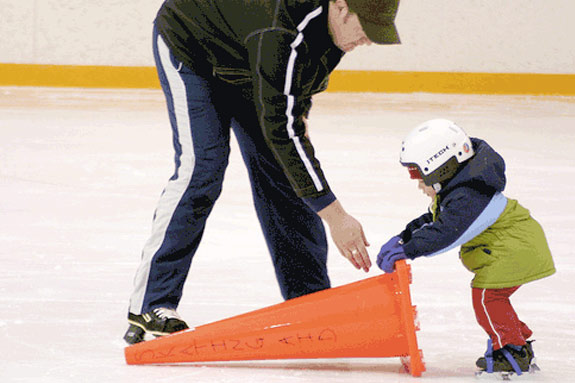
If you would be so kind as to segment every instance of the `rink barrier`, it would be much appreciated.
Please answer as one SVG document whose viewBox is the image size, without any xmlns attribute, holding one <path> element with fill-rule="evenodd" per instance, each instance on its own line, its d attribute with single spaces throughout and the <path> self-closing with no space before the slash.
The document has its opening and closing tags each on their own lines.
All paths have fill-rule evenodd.
<svg viewBox="0 0 575 383">
<path fill-rule="evenodd" d="M 432 93 L 484 94 L 567 95 L 575 95 L 575 74 L 502 73 L 439 72 L 369 71 L 337 70 L 331 74 L 329 92 L 372 92 L 405 93 L 421 92 Z M 156 89 L 160 87 L 155 68 L 139 66 L 85 66 L 63 65 L 13 64 L 0 64 L 0 86 L 78 87 L 83 88 L 133 88 Z"/>
<path fill-rule="evenodd" d="M 404 369 L 414 376 L 420 376 L 425 369 L 422 353 L 418 348 L 416 333 L 419 329 L 416 319 L 416 308 L 412 306 L 409 286 L 411 282 L 410 266 L 403 260 L 398 262 L 395 273 L 382 275 L 286 301 L 282 303 L 163 337 L 125 347 L 125 357 L 127 364 L 136 365 L 293 359 L 368 358 L 399 357 Z"/>
</svg>

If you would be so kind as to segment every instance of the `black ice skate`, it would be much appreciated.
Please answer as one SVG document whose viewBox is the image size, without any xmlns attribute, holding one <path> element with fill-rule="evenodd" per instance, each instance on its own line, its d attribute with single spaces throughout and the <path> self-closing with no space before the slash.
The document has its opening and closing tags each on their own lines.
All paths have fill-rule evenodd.
<svg viewBox="0 0 575 383">
<path fill-rule="evenodd" d="M 157 337 L 166 335 L 190 328 L 182 319 L 175 310 L 164 308 L 157 308 L 149 312 L 139 315 L 128 313 L 128 321 L 130 325 L 123 339 L 129 344 L 135 344 L 143 341 L 146 333 L 153 335 Z"/>
<path fill-rule="evenodd" d="M 500 349 L 493 351 L 491 340 L 489 340 L 487 350 L 484 357 L 479 358 L 475 363 L 480 369 L 477 375 L 484 373 L 498 373 L 502 376 L 504 380 L 508 380 L 512 374 L 522 375 L 523 372 L 533 372 L 540 369 L 535 363 L 534 354 L 532 346 L 532 341 L 528 341 L 527 344 L 521 347 L 511 345 L 507 345 Z"/>
</svg>

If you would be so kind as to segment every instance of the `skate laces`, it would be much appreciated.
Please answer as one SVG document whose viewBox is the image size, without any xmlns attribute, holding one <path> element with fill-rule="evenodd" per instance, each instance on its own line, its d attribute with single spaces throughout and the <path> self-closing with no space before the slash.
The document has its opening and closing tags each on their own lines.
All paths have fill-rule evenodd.
<svg viewBox="0 0 575 383">
<path fill-rule="evenodd" d="M 160 318 L 163 319 L 174 319 L 183 320 L 180 316 L 175 310 L 166 308 L 157 308 L 152 311 Z"/>
</svg>

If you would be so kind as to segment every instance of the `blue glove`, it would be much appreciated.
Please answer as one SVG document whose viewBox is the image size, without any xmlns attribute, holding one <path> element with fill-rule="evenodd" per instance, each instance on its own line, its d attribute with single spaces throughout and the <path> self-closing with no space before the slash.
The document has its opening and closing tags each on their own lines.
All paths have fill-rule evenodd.
<svg viewBox="0 0 575 383">
<path fill-rule="evenodd" d="M 390 273 L 394 271 L 394 265 L 396 261 L 403 259 L 408 259 L 404 252 L 402 244 L 399 237 L 396 236 L 390 239 L 387 243 L 383 245 L 377 257 L 377 264 L 381 269 L 387 273 Z"/>
<path fill-rule="evenodd" d="M 398 236 L 394 236 L 387 242 L 382 246 L 378 255 L 378 260 L 379 262 L 379 257 L 381 254 L 391 250 L 396 247 L 400 245 L 401 238 Z"/>
</svg>

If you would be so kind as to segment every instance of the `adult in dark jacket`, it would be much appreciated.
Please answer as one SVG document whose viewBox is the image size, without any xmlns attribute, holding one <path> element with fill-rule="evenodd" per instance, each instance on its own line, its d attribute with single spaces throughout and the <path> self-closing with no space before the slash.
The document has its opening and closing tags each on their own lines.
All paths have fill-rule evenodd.
<svg viewBox="0 0 575 383">
<path fill-rule="evenodd" d="M 330 284 L 326 268 L 327 242 L 322 219 L 329 225 L 332 238 L 339 250 L 356 268 L 368 271 L 371 265 L 366 248 L 368 244 L 360 223 L 346 212 L 330 188 L 307 134 L 306 117 L 311 107 L 311 96 L 326 89 L 329 75 L 344 54 L 359 45 L 400 43 L 394 23 L 399 0 L 280 0 L 266 1 L 244 0 L 166 0 L 157 14 L 154 31 L 154 51 L 159 78 L 166 97 L 173 133 L 176 169 L 161 197 L 154 218 L 152 234 L 143 250 L 142 260 L 137 272 L 128 315 L 130 326 L 125 338 L 128 343 L 142 342 L 145 332 L 161 335 L 188 328 L 176 312 L 191 262 L 200 242 L 207 218 L 220 193 L 229 154 L 230 130 L 234 132 L 251 181 L 254 204 L 272 258 L 282 295 L 287 299 L 329 288 Z"/>
</svg>

